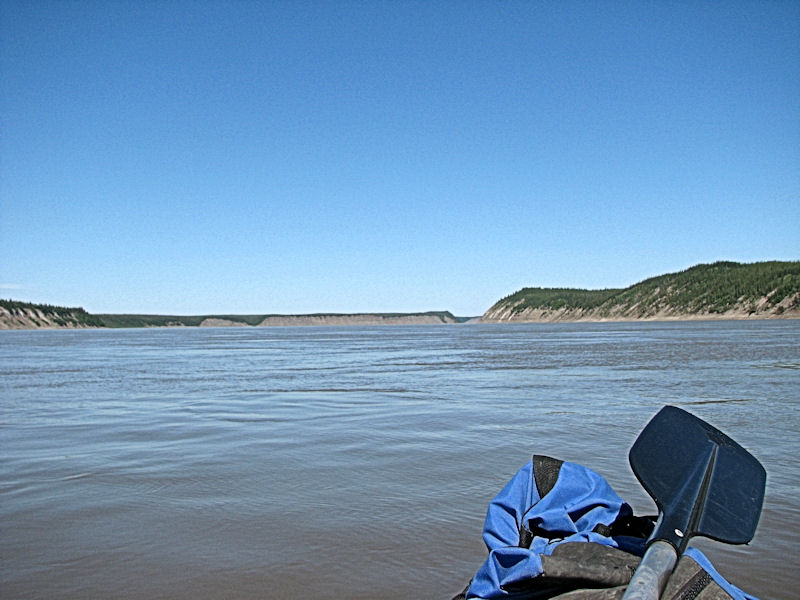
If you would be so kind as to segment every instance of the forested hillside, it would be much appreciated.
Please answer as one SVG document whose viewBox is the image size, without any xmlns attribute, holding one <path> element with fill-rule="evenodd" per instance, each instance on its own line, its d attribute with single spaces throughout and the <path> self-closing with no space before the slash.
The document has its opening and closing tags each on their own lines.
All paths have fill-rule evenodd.
<svg viewBox="0 0 800 600">
<path fill-rule="evenodd" d="M 45 304 L 36 304 L 11 300 L 0 299 L 0 329 L 54 328 L 102 327 L 104 323 L 96 316 L 90 314 L 80 307 L 64 307 Z"/>
<path fill-rule="evenodd" d="M 623 289 L 586 290 L 582 289 L 524 288 L 496 303 L 483 316 L 483 321 L 506 321 L 636 319 L 656 318 L 725 317 L 736 318 L 759 317 L 800 316 L 800 261 L 747 263 L 721 262 L 698 265 L 683 271 L 654 277 Z"/>
</svg>

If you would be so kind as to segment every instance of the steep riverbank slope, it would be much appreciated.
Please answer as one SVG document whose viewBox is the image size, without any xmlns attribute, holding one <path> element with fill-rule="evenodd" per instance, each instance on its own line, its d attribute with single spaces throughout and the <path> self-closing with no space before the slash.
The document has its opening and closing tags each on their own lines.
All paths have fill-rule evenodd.
<svg viewBox="0 0 800 600">
<path fill-rule="evenodd" d="M 651 278 L 624 289 L 593 290 L 553 288 L 525 288 L 497 302 L 481 318 L 481 322 L 539 322 L 572 321 L 730 319 L 777 318 L 800 318 L 800 262 L 783 262 L 773 261 L 747 264 L 727 262 L 699 265 L 683 271 Z"/>
<path fill-rule="evenodd" d="M 0 300 L 0 329 L 76 328 L 99 327 L 104 325 L 96 316 L 91 315 L 81 308 L 71 308 L 28 303 L 9 300 Z"/>
<path fill-rule="evenodd" d="M 260 326 L 338 326 L 361 325 L 400 325 L 453 324 L 460 321 L 448 312 L 437 313 L 403 314 L 315 314 L 311 315 L 269 316 L 259 323 Z"/>
<path fill-rule="evenodd" d="M 98 314 L 106 327 L 172 327 L 176 326 L 221 327 L 272 326 L 317 326 L 431 324 L 456 323 L 461 321 L 445 310 L 444 312 L 408 313 L 336 314 L 268 315 L 216 315 L 194 316 L 133 315 Z"/>
</svg>

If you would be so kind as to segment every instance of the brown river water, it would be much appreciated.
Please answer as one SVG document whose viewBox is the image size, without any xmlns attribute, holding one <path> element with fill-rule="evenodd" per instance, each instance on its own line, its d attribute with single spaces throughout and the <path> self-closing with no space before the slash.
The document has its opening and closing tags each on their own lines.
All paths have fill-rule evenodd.
<svg viewBox="0 0 800 600">
<path fill-rule="evenodd" d="M 800 321 L 788 321 L 351 327 L 178 329 L 0 332 L 0 598 L 11 599 L 127 599 L 268 598 L 406 600 L 413 598 L 447 599 L 461 590 L 485 557 L 480 531 L 488 502 L 534 452 L 581 463 L 599 472 L 641 513 L 653 513 L 654 505 L 630 472 L 626 454 L 641 429 L 663 404 L 679 405 L 728 433 L 761 461 L 768 473 L 766 501 L 755 540 L 746 547 L 696 541 L 728 580 L 762 599 L 795 598 L 800 587 L 800 553 L 797 549 L 800 514 Z"/>
</svg>

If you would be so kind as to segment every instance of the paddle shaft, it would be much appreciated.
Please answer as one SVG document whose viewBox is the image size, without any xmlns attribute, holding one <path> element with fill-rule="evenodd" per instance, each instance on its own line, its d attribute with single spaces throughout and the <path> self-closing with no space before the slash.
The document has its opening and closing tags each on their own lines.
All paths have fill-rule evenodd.
<svg viewBox="0 0 800 600">
<path fill-rule="evenodd" d="M 659 540 L 650 544 L 641 562 L 629 584 L 622 600 L 658 600 L 677 561 L 677 553 L 675 549 L 670 543 Z"/>
</svg>

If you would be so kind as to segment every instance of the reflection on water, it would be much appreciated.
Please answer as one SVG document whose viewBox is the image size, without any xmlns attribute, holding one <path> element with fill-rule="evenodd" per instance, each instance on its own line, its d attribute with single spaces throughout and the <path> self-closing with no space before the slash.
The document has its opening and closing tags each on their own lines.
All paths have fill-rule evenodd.
<svg viewBox="0 0 800 600">
<path fill-rule="evenodd" d="M 629 471 L 626 452 L 642 427 L 664 403 L 681 405 L 729 434 L 761 459 L 768 472 L 767 501 L 755 542 L 746 548 L 702 543 L 719 569 L 735 583 L 763 598 L 789 598 L 800 583 L 794 549 L 799 508 L 797 463 L 800 321 L 762 322 L 494 325 L 402 327 L 187 329 L 0 332 L 0 577 L 3 598 L 332 598 L 447 598 L 462 588 L 485 555 L 479 534 L 488 501 L 534 452 L 580 462 L 602 473 L 642 513 L 654 507 Z"/>
</svg>

